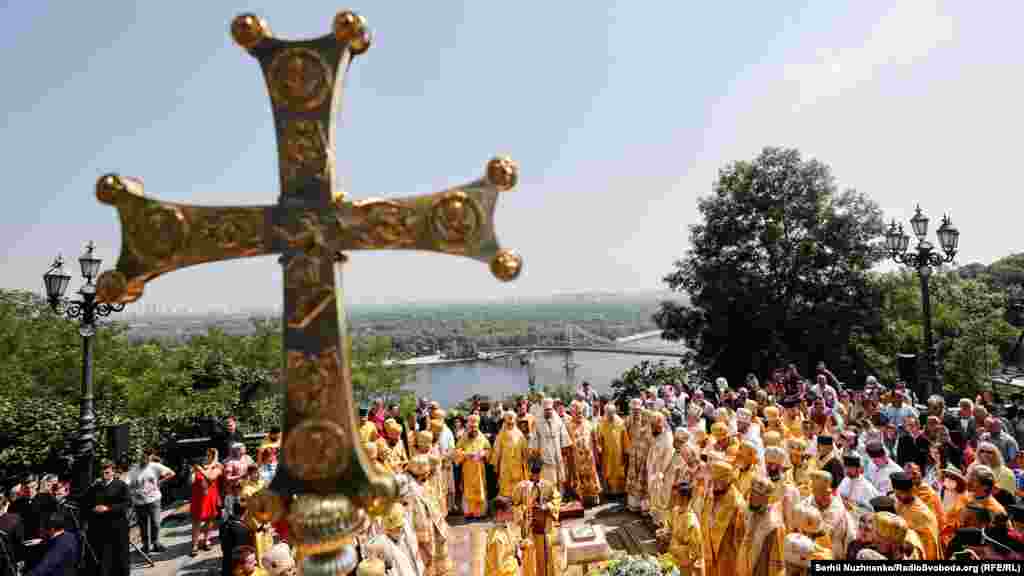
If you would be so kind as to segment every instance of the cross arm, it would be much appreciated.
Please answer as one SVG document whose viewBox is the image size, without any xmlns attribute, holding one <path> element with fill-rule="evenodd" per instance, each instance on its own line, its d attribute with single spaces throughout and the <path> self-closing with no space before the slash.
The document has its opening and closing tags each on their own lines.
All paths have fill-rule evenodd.
<svg viewBox="0 0 1024 576">
<path fill-rule="evenodd" d="M 114 304 L 133 302 L 141 296 L 145 283 L 167 272 L 197 264 L 273 253 L 273 248 L 267 238 L 272 207 L 202 207 L 161 201 L 144 197 L 142 181 L 109 173 L 100 178 L 96 187 L 97 198 L 102 202 L 116 207 L 119 213 L 122 231 L 122 247 L 115 269 L 104 272 L 97 281 L 97 300 Z"/>
<path fill-rule="evenodd" d="M 501 280 L 513 280 L 520 274 L 522 260 L 514 251 L 501 249 L 496 237 L 494 217 L 499 193 L 515 186 L 518 175 L 517 164 L 507 157 L 497 157 L 489 161 L 483 178 L 430 195 L 391 199 L 343 200 L 337 203 L 335 239 L 331 247 L 336 251 L 376 249 L 401 249 L 430 251 L 463 256 L 488 263 L 493 274 Z"/>
</svg>

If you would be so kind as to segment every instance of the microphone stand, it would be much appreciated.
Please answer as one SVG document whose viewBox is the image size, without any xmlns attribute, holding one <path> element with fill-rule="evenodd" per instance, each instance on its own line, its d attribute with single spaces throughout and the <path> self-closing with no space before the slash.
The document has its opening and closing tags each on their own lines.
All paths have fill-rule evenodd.
<svg viewBox="0 0 1024 576">
<path fill-rule="evenodd" d="M 75 529 L 78 533 L 82 542 L 83 547 L 92 559 L 93 565 L 98 566 L 99 562 L 94 550 L 89 542 L 87 526 L 81 522 L 78 514 L 79 506 L 72 502 L 71 497 L 66 497 L 60 504 L 61 508 L 70 516 Z M 78 497 L 84 500 L 84 493 Z M 82 560 L 86 556 L 82 554 Z"/>
</svg>

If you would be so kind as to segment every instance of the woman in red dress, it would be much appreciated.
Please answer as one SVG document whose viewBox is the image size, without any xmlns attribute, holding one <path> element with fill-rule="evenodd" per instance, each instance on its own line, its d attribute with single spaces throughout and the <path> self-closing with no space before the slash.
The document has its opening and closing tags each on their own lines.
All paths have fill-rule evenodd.
<svg viewBox="0 0 1024 576">
<path fill-rule="evenodd" d="M 223 473 L 223 466 L 218 459 L 218 453 L 216 449 L 210 447 L 207 451 L 207 459 L 205 465 L 194 464 L 191 477 L 192 483 L 192 497 L 190 503 L 190 512 L 192 520 L 192 545 L 191 556 L 196 556 L 199 550 L 209 550 L 208 536 L 210 528 L 217 518 L 220 506 L 220 486 Z"/>
</svg>

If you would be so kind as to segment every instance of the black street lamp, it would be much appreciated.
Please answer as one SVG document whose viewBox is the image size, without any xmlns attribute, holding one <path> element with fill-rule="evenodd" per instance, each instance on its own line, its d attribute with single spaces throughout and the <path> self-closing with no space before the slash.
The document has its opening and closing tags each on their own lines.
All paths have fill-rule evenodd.
<svg viewBox="0 0 1024 576">
<path fill-rule="evenodd" d="M 98 275 L 101 260 L 93 255 L 94 245 L 91 241 L 87 244 L 85 253 L 78 259 L 85 283 L 78 292 L 81 300 L 71 300 L 63 298 L 72 277 L 63 271 L 63 259 L 59 254 L 43 278 L 48 302 L 56 314 L 79 320 L 79 332 L 83 340 L 82 392 L 80 412 L 79 440 L 73 480 L 73 494 L 80 495 L 91 485 L 94 475 L 95 434 L 96 428 L 93 402 L 92 359 L 91 337 L 95 334 L 97 317 L 105 317 L 124 310 L 125 304 L 96 303 L 96 287 L 94 282 Z"/>
<path fill-rule="evenodd" d="M 943 217 L 942 223 L 936 232 L 942 253 L 926 239 L 929 220 L 918 205 L 914 216 L 910 221 L 917 240 L 916 250 L 908 252 L 910 237 L 904 233 L 902 224 L 898 225 L 893 220 L 886 234 L 886 247 L 891 258 L 896 262 L 916 269 L 921 279 L 926 365 L 924 372 L 924 393 L 929 396 L 942 390 L 941 386 L 937 386 L 939 379 L 931 325 L 931 307 L 929 289 L 929 278 L 933 268 L 953 261 L 957 252 L 959 233 L 947 215 Z"/>
</svg>

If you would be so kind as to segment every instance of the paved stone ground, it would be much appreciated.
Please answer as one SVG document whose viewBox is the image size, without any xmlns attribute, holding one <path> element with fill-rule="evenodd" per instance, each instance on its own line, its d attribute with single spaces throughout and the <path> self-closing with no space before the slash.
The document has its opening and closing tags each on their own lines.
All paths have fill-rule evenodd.
<svg viewBox="0 0 1024 576">
<path fill-rule="evenodd" d="M 139 554 L 132 553 L 132 576 L 203 576 L 220 574 L 221 556 L 216 530 L 211 531 L 211 549 L 193 558 L 188 555 L 191 548 L 191 525 L 188 513 L 188 503 L 164 511 L 161 540 L 167 548 L 166 552 L 152 556 L 156 566 L 149 566 Z M 565 520 L 562 526 L 571 527 L 584 523 L 601 524 L 609 533 L 628 525 L 644 550 L 652 554 L 655 550 L 653 534 L 640 523 L 636 515 L 624 510 L 619 503 L 608 503 L 586 510 L 583 518 Z M 458 517 L 452 517 L 448 519 L 451 526 L 449 552 L 456 565 L 456 576 L 470 576 L 471 566 L 471 533 L 476 530 L 485 531 L 495 524 L 489 520 L 475 520 L 467 522 Z M 582 576 L 582 570 L 576 566 L 570 566 L 565 576 Z"/>
</svg>

